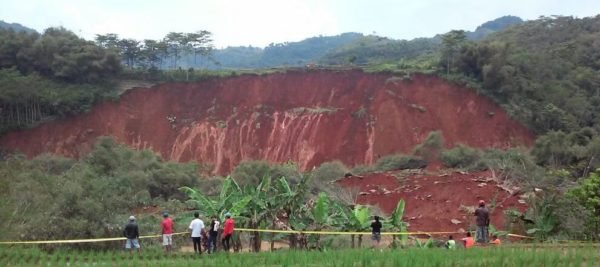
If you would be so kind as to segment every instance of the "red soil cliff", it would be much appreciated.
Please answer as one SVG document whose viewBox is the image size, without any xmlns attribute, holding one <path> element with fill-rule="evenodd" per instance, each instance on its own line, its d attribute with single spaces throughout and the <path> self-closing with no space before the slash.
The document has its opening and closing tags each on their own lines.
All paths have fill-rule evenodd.
<svg viewBox="0 0 600 267">
<path fill-rule="evenodd" d="M 172 83 L 131 90 L 122 95 L 119 101 L 100 103 L 89 113 L 64 120 L 46 123 L 34 129 L 9 133 L 0 139 L 0 147 L 11 150 L 19 150 L 30 156 L 48 152 L 72 156 L 80 156 L 88 152 L 97 136 L 112 136 L 118 141 L 135 148 L 150 148 L 169 159 L 179 161 L 195 161 L 213 164 L 215 173 L 227 173 L 242 160 L 265 159 L 272 162 L 295 161 L 305 170 L 326 161 L 338 159 L 349 165 L 371 163 L 381 156 L 398 152 L 408 152 L 425 138 L 430 131 L 441 130 L 448 146 L 458 142 L 477 147 L 507 147 L 521 144 L 530 145 L 533 137 L 524 127 L 512 120 L 497 105 L 470 90 L 453 85 L 433 76 L 413 75 L 410 80 L 402 80 L 390 74 L 366 74 L 360 71 L 296 71 L 259 76 L 249 75 L 227 78 L 215 78 L 195 83 Z"/>
</svg>

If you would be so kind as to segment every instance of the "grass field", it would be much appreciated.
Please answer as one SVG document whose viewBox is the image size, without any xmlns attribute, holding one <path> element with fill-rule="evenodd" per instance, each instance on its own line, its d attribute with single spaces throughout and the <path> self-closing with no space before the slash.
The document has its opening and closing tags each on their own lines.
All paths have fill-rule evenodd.
<svg viewBox="0 0 600 267">
<path fill-rule="evenodd" d="M 3 247 L 0 251 L 0 266 L 229 266 L 336 266 L 600 266 L 600 251 L 597 247 L 583 246 L 581 247 L 548 247 L 540 248 L 532 247 L 478 248 L 467 250 L 448 251 L 444 249 L 434 249 L 372 250 L 368 249 L 358 250 L 335 250 L 323 252 L 315 251 L 280 251 L 274 252 L 229 254 L 225 253 L 220 253 L 209 255 L 204 254 L 200 256 L 189 253 L 178 252 L 166 256 L 159 247 L 146 249 L 132 256 L 122 251 L 91 251 L 57 250 L 52 253 L 47 253 L 37 248 Z"/>
</svg>

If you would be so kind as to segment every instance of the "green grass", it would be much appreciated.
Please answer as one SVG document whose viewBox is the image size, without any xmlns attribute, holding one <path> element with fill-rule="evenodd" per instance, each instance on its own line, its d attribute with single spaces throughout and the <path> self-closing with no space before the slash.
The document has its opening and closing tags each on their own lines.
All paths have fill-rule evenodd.
<svg viewBox="0 0 600 267">
<path fill-rule="evenodd" d="M 0 265 L 5 266 L 157 266 L 288 266 L 600 266 L 600 254 L 597 247 L 588 246 L 574 247 L 520 247 L 491 248 L 493 247 L 450 251 L 443 249 L 415 249 L 392 250 L 384 249 L 383 251 L 366 249 L 344 250 L 335 250 L 323 252 L 315 251 L 285 251 L 254 253 L 219 253 L 211 255 L 204 254 L 200 256 L 189 253 L 178 252 L 167 255 L 158 247 L 147 248 L 138 253 L 131 255 L 123 251 L 84 251 L 61 249 L 48 253 L 36 248 L 12 247 L 3 247 L 0 251 Z"/>
</svg>

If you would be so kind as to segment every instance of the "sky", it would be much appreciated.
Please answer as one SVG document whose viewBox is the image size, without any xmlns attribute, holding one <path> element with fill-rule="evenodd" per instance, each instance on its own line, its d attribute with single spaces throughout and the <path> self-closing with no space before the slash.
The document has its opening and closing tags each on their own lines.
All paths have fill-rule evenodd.
<svg viewBox="0 0 600 267">
<path fill-rule="evenodd" d="M 358 32 L 366 34 L 375 34 L 396 39 L 411 39 L 419 37 L 429 37 L 455 29 L 472 30 L 484 22 L 506 15 L 518 16 L 526 20 L 535 19 L 541 16 L 564 15 L 579 17 L 595 16 L 600 13 L 600 0 L 394 0 L 204 0 L 45 0 L 2 0 L 0 7 L 0 20 L 11 23 L 19 23 L 41 32 L 50 26 L 62 26 L 87 39 L 93 39 L 96 34 L 117 33 L 121 38 L 146 39 L 161 39 L 169 32 L 194 32 L 200 30 L 207 30 L 213 33 L 214 45 L 218 48 L 229 46 L 253 46 L 264 47 L 271 43 L 292 42 L 319 35 L 329 36 L 347 32 Z"/>
</svg>

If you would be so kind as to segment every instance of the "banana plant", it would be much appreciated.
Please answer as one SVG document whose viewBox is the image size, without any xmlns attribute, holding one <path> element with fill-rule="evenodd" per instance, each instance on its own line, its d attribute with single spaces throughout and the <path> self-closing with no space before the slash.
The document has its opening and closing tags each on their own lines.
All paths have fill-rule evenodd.
<svg viewBox="0 0 600 267">
<path fill-rule="evenodd" d="M 244 211 L 252 199 L 252 196 L 245 196 L 237 183 L 229 175 L 224 181 L 220 192 L 217 197 L 207 197 L 198 190 L 188 187 L 183 187 L 179 188 L 180 191 L 186 194 L 189 198 L 186 203 L 206 216 L 217 216 L 217 218 L 223 218 L 225 213 L 228 212 L 235 218 L 239 217 Z M 235 233 L 234 236 L 234 251 L 241 250 L 241 244 L 239 241 L 239 234 Z"/>
<path fill-rule="evenodd" d="M 265 175 L 262 179 L 258 186 L 254 187 L 247 185 L 243 190 L 243 196 L 250 198 L 249 204 L 245 206 L 244 210 L 240 215 L 241 221 L 251 229 L 257 229 L 264 225 L 272 209 L 276 209 L 273 205 L 271 182 L 271 178 L 269 175 Z M 252 248 L 254 252 L 259 252 L 261 248 L 261 240 L 259 232 L 252 232 L 250 240 Z"/>
<path fill-rule="evenodd" d="M 198 190 L 186 186 L 179 188 L 180 191 L 186 194 L 189 198 L 186 203 L 203 214 L 209 216 L 214 215 L 222 219 L 225 212 L 229 212 L 234 216 L 239 216 L 251 200 L 252 197 L 244 196 L 242 191 L 238 184 L 229 176 L 224 181 L 219 195 L 215 198 L 208 197 Z"/>
<path fill-rule="evenodd" d="M 332 219 L 335 215 L 334 216 L 330 215 L 330 201 L 325 193 L 321 192 L 317 197 L 315 204 L 311 212 L 312 217 L 313 221 L 314 230 L 319 231 L 328 225 L 332 224 Z M 316 247 L 321 249 L 320 242 L 320 235 L 316 235 Z"/>
<path fill-rule="evenodd" d="M 335 206 L 339 220 L 337 221 L 341 231 L 362 231 L 367 230 L 370 226 L 372 216 L 371 211 L 367 206 L 359 205 L 355 205 L 353 209 L 350 209 L 345 207 L 339 203 L 335 203 Z M 355 246 L 355 235 L 351 235 L 351 247 L 354 248 Z M 362 235 L 358 235 L 358 247 L 360 248 L 362 245 Z"/>
<path fill-rule="evenodd" d="M 283 213 L 287 214 L 288 222 L 291 220 L 293 213 L 295 213 L 305 204 L 306 196 L 309 186 L 308 182 L 311 177 L 308 175 L 302 175 L 300 182 L 293 190 L 285 177 L 281 177 L 274 182 L 274 195 L 271 199 L 271 209 L 269 210 L 269 214 L 271 221 L 271 228 L 275 229 L 277 221 Z M 290 246 L 295 245 L 296 235 L 292 234 L 290 237 Z M 271 234 L 271 250 L 275 249 L 274 248 L 275 233 Z"/>
<path fill-rule="evenodd" d="M 417 238 L 413 239 L 415 240 L 415 246 L 419 248 L 425 249 L 429 248 L 433 248 L 434 246 L 433 239 L 430 237 L 427 241 L 423 242 L 419 239 Z"/>
<path fill-rule="evenodd" d="M 404 214 L 405 204 L 404 200 L 400 199 L 398 203 L 391 216 L 389 222 L 395 230 L 403 233 L 407 232 L 408 223 L 404 222 L 402 218 L 403 218 Z M 405 234 L 400 234 L 400 247 L 406 247 L 408 239 L 408 236 Z M 393 235 L 393 246 L 397 246 L 396 235 Z"/>
</svg>

